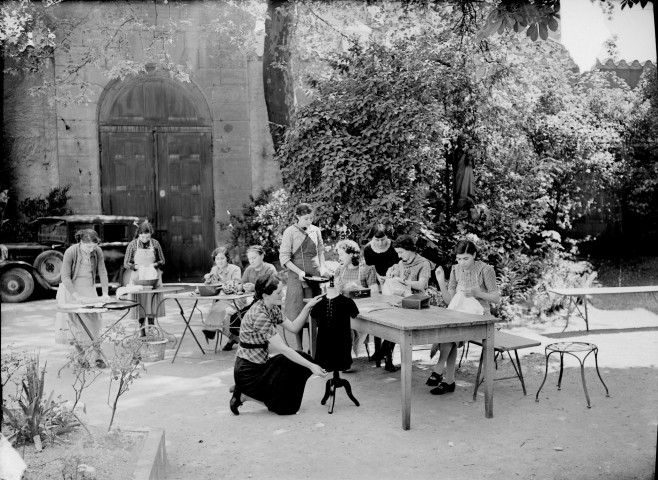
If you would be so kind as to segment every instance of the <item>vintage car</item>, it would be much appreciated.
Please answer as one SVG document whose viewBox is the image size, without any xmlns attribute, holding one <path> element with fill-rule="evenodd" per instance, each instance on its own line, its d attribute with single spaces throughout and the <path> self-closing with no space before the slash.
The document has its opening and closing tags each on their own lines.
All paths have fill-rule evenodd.
<svg viewBox="0 0 658 480">
<path fill-rule="evenodd" d="M 127 245 L 133 239 L 136 228 L 134 224 L 139 217 L 104 215 L 69 215 L 65 216 L 41 217 L 33 222 L 37 230 L 37 242 L 15 243 L 4 244 L 4 250 L 0 264 L 0 294 L 2 302 L 21 302 L 26 300 L 33 294 L 36 283 L 46 290 L 56 290 L 62 278 L 60 274 L 64 251 L 75 242 L 75 233 L 81 229 L 93 229 L 99 234 L 111 288 L 116 288 L 127 283 L 128 272 L 123 270 L 123 260 Z"/>
</svg>

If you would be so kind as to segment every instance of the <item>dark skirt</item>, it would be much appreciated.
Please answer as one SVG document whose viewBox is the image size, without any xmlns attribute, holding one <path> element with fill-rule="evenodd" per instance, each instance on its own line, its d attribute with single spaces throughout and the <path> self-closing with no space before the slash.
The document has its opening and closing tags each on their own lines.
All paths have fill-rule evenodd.
<svg viewBox="0 0 658 480">
<path fill-rule="evenodd" d="M 292 361 L 283 355 L 283 353 L 270 358 L 265 364 L 254 363 L 240 357 L 236 357 L 234 372 L 235 383 L 240 392 L 256 400 L 263 402 L 269 410 L 280 415 L 288 415 L 295 414 L 300 408 L 306 383 L 312 372 L 307 368 Z M 312 362 L 312 357 L 306 353 L 297 351 L 303 357 Z"/>
</svg>

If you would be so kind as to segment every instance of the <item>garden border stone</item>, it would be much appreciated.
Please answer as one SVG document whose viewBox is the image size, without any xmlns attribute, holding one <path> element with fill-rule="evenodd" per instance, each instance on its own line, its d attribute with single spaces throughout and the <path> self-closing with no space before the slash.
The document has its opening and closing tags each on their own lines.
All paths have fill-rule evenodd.
<svg viewBox="0 0 658 480">
<path fill-rule="evenodd" d="M 169 466 L 166 452 L 165 439 L 165 429 L 157 427 L 140 427 L 131 429 L 131 431 L 144 432 L 147 434 L 144 444 L 132 476 L 133 480 L 163 480 L 166 476 L 167 471 Z"/>
</svg>

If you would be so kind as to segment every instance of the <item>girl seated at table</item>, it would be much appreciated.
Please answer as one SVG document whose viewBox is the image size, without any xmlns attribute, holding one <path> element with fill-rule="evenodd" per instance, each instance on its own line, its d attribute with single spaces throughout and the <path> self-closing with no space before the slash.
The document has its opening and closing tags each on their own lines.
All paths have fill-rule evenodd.
<svg viewBox="0 0 658 480">
<path fill-rule="evenodd" d="M 351 240 L 342 240 L 337 243 L 335 247 L 339 257 L 340 265 L 334 273 L 334 279 L 336 287 L 341 293 L 346 289 L 352 287 L 371 287 L 374 291 L 378 291 L 376 271 L 371 267 L 361 264 L 361 252 L 357 243 Z"/>
<path fill-rule="evenodd" d="M 405 296 L 417 293 L 424 293 L 430 279 L 432 266 L 431 262 L 418 254 L 414 238 L 409 235 L 402 235 L 394 241 L 393 246 L 399 257 L 400 261 L 388 270 L 382 292 L 389 295 Z M 395 343 L 383 340 L 380 351 L 372 356 L 376 362 L 384 358 L 385 362 L 385 369 L 392 372 L 397 369 L 392 362 L 392 356 Z"/>
<path fill-rule="evenodd" d="M 211 258 L 214 264 L 209 273 L 203 276 L 206 284 L 223 283 L 230 281 L 240 282 L 241 278 L 241 269 L 237 265 L 231 264 L 228 253 L 228 248 L 221 246 L 212 251 Z M 217 301 L 212 306 L 203 321 L 208 328 L 202 330 L 207 341 L 215 338 L 216 330 L 221 330 L 230 337 L 229 331 L 230 315 L 236 311 L 229 301 Z"/>
<path fill-rule="evenodd" d="M 448 304 L 447 308 L 467 313 L 484 314 L 490 314 L 490 303 L 497 303 L 501 300 L 493 267 L 476 259 L 477 253 L 477 248 L 472 242 L 465 240 L 457 242 L 454 252 L 458 263 L 452 268 L 448 284 L 446 284 L 445 274 L 442 267 L 438 267 L 435 271 L 443 299 Z M 459 346 L 455 343 L 444 343 L 439 345 L 440 353 L 439 359 L 426 383 L 429 386 L 435 387 L 429 392 L 434 395 L 440 395 L 455 392 L 455 369 L 457 353 Z"/>
</svg>

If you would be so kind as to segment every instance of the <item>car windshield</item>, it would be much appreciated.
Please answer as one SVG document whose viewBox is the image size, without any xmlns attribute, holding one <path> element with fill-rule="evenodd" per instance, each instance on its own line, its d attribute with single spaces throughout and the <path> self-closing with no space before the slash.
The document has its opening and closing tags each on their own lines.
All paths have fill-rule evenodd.
<svg viewBox="0 0 658 480">
<path fill-rule="evenodd" d="M 67 239 L 67 227 L 65 222 L 58 222 L 56 223 L 44 223 L 39 226 L 38 235 L 38 241 L 46 243 L 52 242 L 65 243 Z"/>
</svg>

